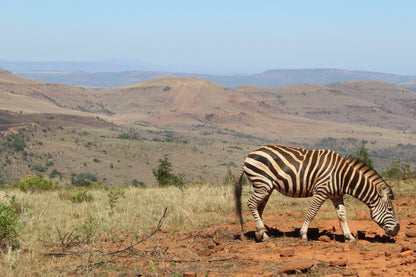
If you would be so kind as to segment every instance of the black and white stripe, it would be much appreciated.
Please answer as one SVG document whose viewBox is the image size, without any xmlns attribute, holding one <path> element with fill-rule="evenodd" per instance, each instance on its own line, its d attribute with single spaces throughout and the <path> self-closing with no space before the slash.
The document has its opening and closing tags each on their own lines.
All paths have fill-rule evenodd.
<svg viewBox="0 0 416 277">
<path fill-rule="evenodd" d="M 346 214 L 342 195 L 347 194 L 354 196 L 369 206 L 373 220 L 383 228 L 388 235 L 396 235 L 399 230 L 400 226 L 392 205 L 393 193 L 390 187 L 378 173 L 364 163 L 352 157 L 344 158 L 334 151 L 326 150 L 310 150 L 286 146 L 271 145 L 260 148 L 252 152 L 246 157 L 243 169 L 235 185 L 236 209 L 242 227 L 241 202 L 242 178 L 245 173 L 253 186 L 254 192 L 248 201 L 248 205 L 255 219 L 257 229 L 256 236 L 260 241 L 268 238 L 261 218 L 265 206 L 274 188 L 288 197 L 313 197 L 306 215 L 305 221 L 300 231 L 303 241 L 307 241 L 307 229 L 323 202 L 327 199 L 331 199 L 334 205 L 345 237 L 350 240 L 354 240 L 346 221 Z"/>
</svg>

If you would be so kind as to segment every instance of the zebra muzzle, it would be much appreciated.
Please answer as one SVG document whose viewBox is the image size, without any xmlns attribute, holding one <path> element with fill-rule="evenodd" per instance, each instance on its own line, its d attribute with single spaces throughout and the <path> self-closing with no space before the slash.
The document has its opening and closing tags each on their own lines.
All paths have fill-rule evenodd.
<svg viewBox="0 0 416 277">
<path fill-rule="evenodd" d="M 398 233 L 400 229 L 400 225 L 398 222 L 394 227 L 390 229 L 386 229 L 385 231 L 387 235 L 392 236 L 398 235 L 396 234 Z"/>
</svg>

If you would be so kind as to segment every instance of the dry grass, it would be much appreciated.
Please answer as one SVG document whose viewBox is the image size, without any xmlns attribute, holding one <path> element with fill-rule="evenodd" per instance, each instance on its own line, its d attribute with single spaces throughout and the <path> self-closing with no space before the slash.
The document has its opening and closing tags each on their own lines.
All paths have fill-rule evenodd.
<svg viewBox="0 0 416 277">
<path fill-rule="evenodd" d="M 6 249 L 1 253 L 0 276 L 20 276 L 29 274 L 45 276 L 66 275 L 74 272 L 79 266 L 107 258 L 96 251 L 103 238 L 115 242 L 136 241 L 154 230 L 166 207 L 169 211 L 161 229 L 168 234 L 187 232 L 209 226 L 236 223 L 236 231 L 238 227 L 234 212 L 233 186 L 190 185 L 182 190 L 175 187 L 141 189 L 132 187 L 117 188 L 119 198 L 114 201 L 113 208 L 110 204 L 110 192 L 115 188 L 99 188 L 87 190 L 94 196 L 94 201 L 77 203 L 70 202 L 65 194 L 74 193 L 74 190 L 61 190 L 39 193 L 29 194 L 16 190 L 0 191 L 0 199 L 6 202 L 10 201 L 10 196 L 15 195 L 16 202 L 22 211 L 21 216 L 22 231 L 19 237 L 20 246 L 17 250 Z M 293 217 L 303 218 L 308 206 L 309 199 L 297 199 L 289 198 L 275 192 L 266 207 L 265 213 L 286 213 L 280 222 L 270 222 L 270 225 L 279 228 L 288 222 L 284 218 Z M 316 220 L 332 218 L 336 220 L 336 214 L 331 202 L 327 201 L 319 211 Z M 345 203 L 351 219 L 357 210 L 368 208 L 357 200 L 347 197 Z M 414 183 L 401 183 L 396 189 L 397 195 L 408 194 Z M 51 253 L 70 253 L 72 250 L 79 254 L 59 257 L 47 255 Z M 242 200 L 245 203 L 250 195 L 250 188 L 245 186 Z M 247 208 L 244 204 L 245 221 L 252 223 L 253 219 L 249 213 Z"/>
<path fill-rule="evenodd" d="M 162 228 L 168 232 L 183 232 L 215 224 L 229 223 L 234 221 L 232 194 L 232 187 L 200 185 L 181 190 L 175 187 L 140 189 L 130 187 L 122 189 L 122 195 L 116 202 L 112 211 L 110 204 L 108 189 L 93 189 L 89 191 L 94 197 L 94 201 L 77 203 L 62 199 L 62 190 L 32 194 L 26 194 L 20 191 L 13 191 L 1 192 L 1 199 L 7 202 L 9 198 L 5 195 L 16 195 L 16 201 L 23 209 L 21 220 L 23 228 L 19 237 L 20 249 L 16 250 L 7 249 L 1 254 L 3 258 L 1 262 L 0 271 L 0 276 L 20 276 L 28 273 L 39 274 L 43 276 L 51 276 L 69 271 L 84 263 L 97 243 L 103 238 L 114 241 L 122 241 L 128 239 L 126 234 L 137 240 L 152 231 L 155 227 L 163 212 L 164 208 L 168 208 L 168 214 Z M 76 247 L 77 251 L 86 254 L 56 259 L 45 255 L 54 252 L 62 252 L 62 243 L 70 243 L 70 239 L 77 246 L 68 246 L 68 251 L 72 251 Z"/>
</svg>

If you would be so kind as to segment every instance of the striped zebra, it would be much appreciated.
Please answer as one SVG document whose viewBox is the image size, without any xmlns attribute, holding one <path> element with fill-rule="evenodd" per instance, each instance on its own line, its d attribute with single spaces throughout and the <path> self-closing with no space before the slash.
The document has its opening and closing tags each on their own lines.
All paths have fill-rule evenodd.
<svg viewBox="0 0 416 277">
<path fill-rule="evenodd" d="M 256 237 L 260 242 L 269 238 L 265 231 L 265 226 L 262 221 L 262 213 L 274 188 L 288 197 L 312 197 L 305 221 L 300 231 L 303 243 L 308 241 L 307 234 L 308 227 L 324 201 L 328 198 L 333 202 L 345 239 L 355 242 L 355 239 L 351 233 L 347 224 L 345 207 L 343 201 L 343 195 L 348 194 L 357 198 L 369 207 L 372 219 L 383 229 L 387 235 L 394 236 L 399 232 L 400 225 L 393 208 L 391 201 L 394 197 L 392 190 L 377 172 L 361 161 L 352 157 L 344 158 L 334 151 L 326 150 L 309 150 L 286 146 L 271 145 L 261 147 L 249 154 L 246 158 L 242 171 L 235 184 L 235 191 L 236 211 L 243 232 L 243 222 L 241 210 L 242 178 L 245 173 L 253 186 L 254 191 L 247 204 L 256 222 Z"/>
</svg>

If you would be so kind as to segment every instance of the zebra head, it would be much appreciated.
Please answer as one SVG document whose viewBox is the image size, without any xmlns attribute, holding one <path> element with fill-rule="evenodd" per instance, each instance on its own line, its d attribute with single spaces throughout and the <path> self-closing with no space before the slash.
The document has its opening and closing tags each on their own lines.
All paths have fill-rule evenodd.
<svg viewBox="0 0 416 277">
<path fill-rule="evenodd" d="M 388 236 L 395 236 L 398 232 L 400 228 L 400 224 L 398 218 L 397 218 L 391 201 L 394 197 L 393 193 L 390 187 L 388 186 L 377 186 L 377 190 L 378 196 L 376 200 L 373 205 L 370 205 L 371 217 L 385 232 Z"/>
</svg>

